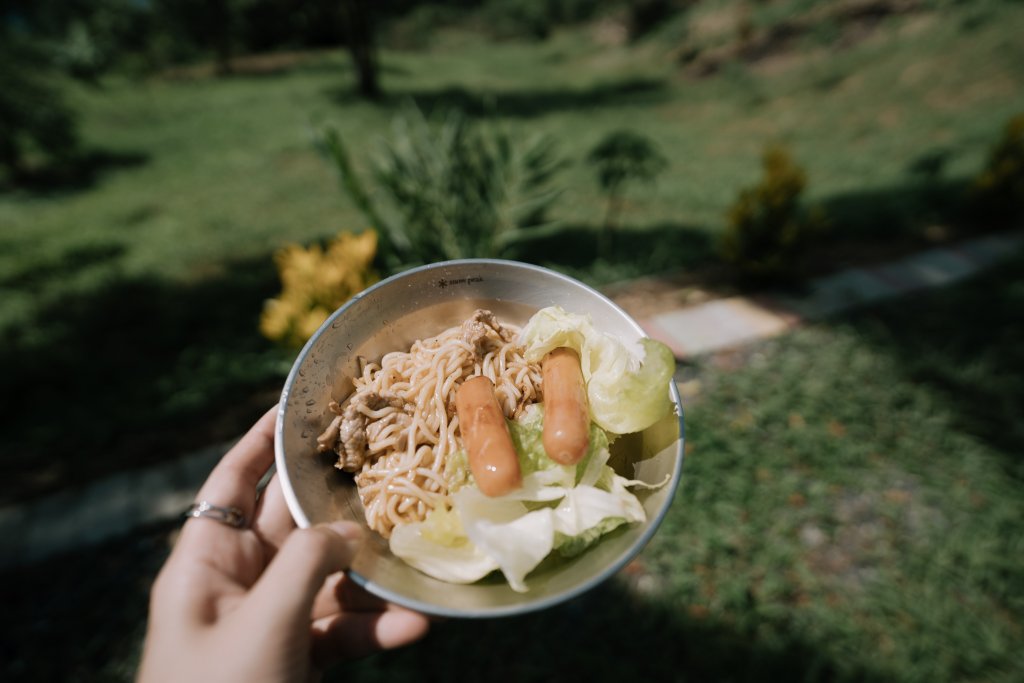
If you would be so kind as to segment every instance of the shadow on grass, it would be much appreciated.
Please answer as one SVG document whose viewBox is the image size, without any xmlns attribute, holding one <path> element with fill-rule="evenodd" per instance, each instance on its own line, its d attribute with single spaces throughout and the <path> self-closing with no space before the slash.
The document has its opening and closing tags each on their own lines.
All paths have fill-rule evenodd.
<svg viewBox="0 0 1024 683">
<path fill-rule="evenodd" d="M 19 172 L 16 176 L 8 177 L 5 182 L 0 183 L 0 191 L 20 190 L 37 194 L 56 194 L 77 192 L 91 188 L 106 174 L 120 170 L 137 168 L 149 162 L 149 156 L 145 153 L 89 149 L 80 152 L 66 160 Z"/>
<path fill-rule="evenodd" d="M 67 279 L 82 271 L 116 261 L 126 252 L 124 245 L 112 241 L 83 245 L 71 248 L 56 257 L 24 264 L 21 268 L 10 274 L 0 278 L 0 288 L 24 289 L 28 290 L 58 278 Z"/>
<path fill-rule="evenodd" d="M 944 398 L 962 429 L 983 440 L 1006 456 L 1007 472 L 1024 481 L 1024 381 L 1024 254 L 1019 252 L 993 270 L 964 283 L 893 301 L 843 319 L 840 324 L 853 326 L 866 340 L 896 357 L 909 378 L 934 388 Z"/>
<path fill-rule="evenodd" d="M 911 379 L 933 386 L 947 399 L 962 428 L 1012 457 L 1007 468 L 1018 478 L 1024 479 L 1024 426 L 1019 419 L 1024 410 L 1024 255 L 1018 253 L 1003 265 L 968 282 L 899 299 L 862 311 L 842 320 L 858 329 L 869 341 L 895 355 Z M 823 206 L 835 225 L 826 241 L 835 247 L 834 254 L 844 251 L 856 261 L 875 261 L 942 242 L 974 238 L 1013 225 L 1013 217 L 969 193 L 970 179 L 943 177 L 952 153 L 941 147 L 910 160 L 907 183 L 891 188 L 850 193 L 827 200 Z M 876 259 L 864 258 L 874 251 Z"/>
<path fill-rule="evenodd" d="M 0 376 L 2 380 L 0 446 L 0 502 L 9 502 L 117 470 L 140 466 L 238 435 L 276 399 L 288 355 L 259 336 L 258 320 L 264 299 L 274 295 L 279 285 L 270 257 L 228 264 L 220 275 L 191 284 L 173 283 L 151 277 L 112 276 L 90 291 L 73 291 L 40 306 L 31 322 L 0 331 Z M 110 258 L 119 248 L 114 244 L 104 253 L 71 255 L 70 259 Z M 30 289 L 33 277 L 23 274 L 17 284 Z M 66 261 L 52 264 L 54 270 L 65 266 Z"/>
<path fill-rule="evenodd" d="M 3 654 L 0 671 L 4 681 L 134 681 L 144 636 L 150 587 L 169 552 L 168 536 L 179 523 L 175 522 L 137 530 L 129 537 L 54 558 L 30 567 L 8 570 L 0 574 L 0 597 L 5 607 L 5 618 L 0 621 L 0 650 Z M 53 642 L 63 643 L 60 656 L 51 656 Z"/>
<path fill-rule="evenodd" d="M 393 108 L 412 102 L 426 113 L 456 109 L 474 116 L 500 116 L 528 118 L 565 110 L 600 107 L 647 105 L 663 102 L 670 92 L 662 80 L 650 78 L 633 78 L 619 81 L 601 83 L 578 89 L 556 88 L 498 91 L 484 88 L 470 89 L 460 85 L 428 90 L 412 90 L 386 89 L 380 103 Z M 349 103 L 359 97 L 353 89 L 335 89 L 329 91 L 327 96 L 339 103 Z"/>
<path fill-rule="evenodd" d="M 617 577 L 579 597 L 550 609 L 519 617 L 488 620 L 453 620 L 435 623 L 426 639 L 409 647 L 342 664 L 327 673 L 326 681 L 600 681 L 735 681 L 875 682 L 885 679 L 852 663 L 829 660 L 821 648 L 794 635 L 765 638 L 714 619 L 694 617 L 677 604 L 640 597 Z M 7 615 L 0 625 L 6 655 L 0 665 L 5 681 L 78 680 L 133 680 L 143 643 L 150 586 L 169 552 L 168 539 L 177 522 L 138 530 L 129 537 L 54 558 L 28 568 L 9 570 L 0 575 L 0 592 Z M 61 657 L 50 656 L 54 642 L 61 643 Z"/>
<path fill-rule="evenodd" d="M 177 81 L 264 79 L 274 79 L 296 74 L 334 74 L 344 79 L 350 79 L 354 71 L 352 61 L 347 52 L 314 51 L 288 51 L 259 53 L 232 58 L 230 70 L 221 72 L 215 62 L 205 62 L 164 69 L 158 76 L 164 80 Z M 404 67 L 390 61 L 382 61 L 378 63 L 378 73 L 383 76 L 407 76 L 410 72 Z"/>
<path fill-rule="evenodd" d="M 246 79 L 276 78 L 293 74 L 334 74 L 340 78 L 351 78 L 355 70 L 348 55 L 344 54 L 336 58 L 312 58 L 289 65 L 273 66 L 273 59 L 266 60 L 272 66 L 264 66 L 260 61 L 244 62 L 237 66 L 230 73 L 217 76 L 221 78 Z M 380 62 L 376 68 L 380 77 L 408 76 L 410 72 L 403 66 L 389 62 Z M 350 93 L 354 96 L 356 92 L 354 88 Z"/>
<path fill-rule="evenodd" d="M 931 164 L 936 162 L 931 156 L 920 157 L 906 183 L 887 188 L 850 192 L 825 199 L 821 206 L 833 225 L 832 238 L 844 240 L 858 239 L 881 240 L 896 238 L 920 240 L 928 228 L 940 224 L 951 231 L 964 231 L 970 218 L 968 207 L 967 179 L 946 179 L 934 174 Z"/>
<path fill-rule="evenodd" d="M 923 250 L 1021 226 L 1020 220 L 1004 207 L 970 192 L 970 178 L 944 178 L 943 169 L 950 157 L 947 150 L 936 149 L 913 160 L 908 165 L 906 179 L 891 186 L 844 192 L 806 203 L 810 213 L 823 221 L 823 229 L 809 235 L 797 263 L 790 272 L 771 280 L 740 281 L 740 272 L 734 274 L 738 285 L 749 291 L 786 287 L 799 295 L 811 279 L 854 267 L 874 265 L 900 259 Z"/>
<path fill-rule="evenodd" d="M 708 231 L 695 226 L 672 223 L 659 223 L 640 227 L 622 227 L 606 232 L 600 226 L 582 225 L 565 225 L 539 231 L 532 236 L 516 243 L 507 254 L 508 258 L 535 263 L 571 273 L 586 280 L 595 263 L 601 263 L 605 273 L 599 274 L 605 282 L 610 278 L 619 280 L 674 270 L 693 268 L 709 263 L 716 258 L 712 238 Z"/>
<path fill-rule="evenodd" d="M 639 598 L 615 579 L 580 597 L 545 611 L 519 617 L 478 621 L 453 621 L 435 625 L 427 640 L 401 651 L 379 655 L 352 666 L 341 666 L 327 675 L 327 681 L 387 680 L 392 681 L 444 680 L 449 681 L 836 681 L 875 681 L 883 678 L 825 658 L 820 649 L 795 637 L 769 641 L 712 619 L 693 619 L 678 605 Z"/>
</svg>

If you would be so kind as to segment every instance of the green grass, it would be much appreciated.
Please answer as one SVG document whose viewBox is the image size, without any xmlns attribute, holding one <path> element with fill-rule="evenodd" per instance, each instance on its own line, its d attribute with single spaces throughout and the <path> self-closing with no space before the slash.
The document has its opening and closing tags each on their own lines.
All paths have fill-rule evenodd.
<svg viewBox="0 0 1024 683">
<path fill-rule="evenodd" d="M 660 531 L 632 565 L 595 591 L 539 614 L 498 620 L 437 623 L 426 641 L 399 652 L 378 655 L 332 672 L 331 681 L 497 680 L 536 681 L 562 680 L 1007 682 L 1024 677 L 1024 496 L 1023 437 L 1019 425 L 1024 369 L 1024 328 L 1017 315 L 1024 303 L 1024 253 L 1004 266 L 976 280 L 806 329 L 733 355 L 707 358 L 682 369 L 702 387 L 686 415 L 688 445 L 682 484 Z M 167 552 L 166 527 L 0 577 L 7 616 L 1 629 L 18 654 L 4 658 L 5 680 L 129 680 L 138 659 L 147 586 Z M 46 656 L 55 641 L 61 643 L 62 657 Z"/>
<path fill-rule="evenodd" d="M 714 260 L 714 239 L 738 190 L 756 181 L 763 145 L 782 139 L 809 173 L 809 198 L 837 216 L 832 240 L 838 243 L 921 244 L 928 226 L 947 221 L 950 198 L 978 168 L 1007 118 L 1024 107 L 1024 45 L 1016 36 L 1024 11 L 1019 3 L 988 0 L 975 3 L 927 3 L 922 11 L 889 18 L 859 41 L 838 50 L 813 35 L 759 62 L 729 64 L 712 78 L 687 76 L 671 26 L 637 45 L 605 45 L 590 26 L 559 32 L 543 43 L 495 42 L 459 31 L 444 33 L 427 52 L 384 52 L 384 101 L 365 103 L 352 96 L 352 73 L 342 53 L 318 54 L 276 72 L 228 78 L 109 80 L 99 89 L 75 88 L 71 98 L 81 112 L 86 161 L 74 183 L 6 191 L 0 195 L 0 369 L 3 378 L 0 501 L 30 496 L 81 478 L 157 459 L 236 433 L 272 399 L 291 358 L 258 337 L 256 323 L 262 303 L 277 287 L 270 256 L 280 245 L 367 226 L 338 188 L 333 171 L 314 149 L 313 137 L 328 124 L 338 128 L 358 158 L 364 159 L 388 133 L 391 116 L 410 98 L 429 112 L 457 106 L 498 120 L 516 132 L 554 134 L 571 165 L 561 177 L 565 192 L 553 212 L 564 230 L 508 253 L 514 257 L 546 264 L 598 285 L 663 269 L 699 269 Z M 655 185 L 630 189 L 615 250 L 603 256 L 592 250 L 604 210 L 592 172 L 579 161 L 607 132 L 631 127 L 656 140 L 671 166 Z M 687 20 L 692 24 L 732 3 L 707 2 Z"/>
</svg>

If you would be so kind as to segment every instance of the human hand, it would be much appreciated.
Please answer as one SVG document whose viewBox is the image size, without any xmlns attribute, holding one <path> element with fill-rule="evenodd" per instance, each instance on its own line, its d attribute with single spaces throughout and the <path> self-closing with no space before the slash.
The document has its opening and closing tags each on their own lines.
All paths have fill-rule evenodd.
<svg viewBox="0 0 1024 683">
<path fill-rule="evenodd" d="M 427 633 L 428 618 L 369 595 L 340 572 L 349 566 L 362 540 L 362 528 L 349 521 L 296 530 L 276 475 L 259 498 L 256 487 L 273 462 L 274 407 L 221 459 L 200 491 L 198 500 L 239 509 L 250 524 L 241 528 L 203 518 L 188 520 L 152 589 L 147 637 L 138 679 L 142 683 L 161 681 L 302 681 L 316 679 L 325 667 L 334 662 L 412 643 Z"/>
</svg>

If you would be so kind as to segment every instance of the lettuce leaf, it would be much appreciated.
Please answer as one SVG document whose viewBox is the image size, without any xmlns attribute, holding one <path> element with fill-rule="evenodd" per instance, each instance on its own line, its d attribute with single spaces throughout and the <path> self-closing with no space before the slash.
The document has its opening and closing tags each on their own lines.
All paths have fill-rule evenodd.
<svg viewBox="0 0 1024 683">
<path fill-rule="evenodd" d="M 577 466 L 562 466 L 548 459 L 542 447 L 543 410 L 537 409 L 524 414 L 520 421 L 509 423 L 519 453 L 524 486 L 502 497 L 488 497 L 472 485 L 463 486 L 452 494 L 452 509 L 432 511 L 424 521 L 395 527 L 390 542 L 392 552 L 420 571 L 449 582 L 466 583 L 477 581 L 498 568 L 515 591 L 527 591 L 525 578 L 552 550 L 568 556 L 580 553 L 606 533 L 625 523 L 643 521 L 646 515 L 639 502 L 627 488 L 628 482 L 608 466 L 608 438 L 600 428 L 592 425 L 590 449 Z"/>
<path fill-rule="evenodd" d="M 472 583 L 486 576 L 498 568 L 497 562 L 468 541 L 464 535 L 450 539 L 451 542 L 442 542 L 436 534 L 430 533 L 430 514 L 425 521 L 394 527 L 390 541 L 392 552 L 418 570 L 430 576 L 452 583 Z"/>
<path fill-rule="evenodd" d="M 615 434 L 623 434 L 641 431 L 659 420 L 672 409 L 669 387 L 675 368 L 673 353 L 664 344 L 648 338 L 642 339 L 632 349 L 616 337 L 596 330 L 587 316 L 568 313 L 559 307 L 553 306 L 538 311 L 521 331 L 520 340 L 525 346 L 527 360 L 539 361 L 551 350 L 562 347 L 573 348 L 580 356 L 592 420 L 604 429 Z"/>
<path fill-rule="evenodd" d="M 577 465 L 567 467 L 556 463 L 548 457 L 543 446 L 543 426 L 544 408 L 542 404 L 533 404 L 526 408 L 518 421 L 508 421 L 511 437 L 518 456 L 522 475 L 526 475 L 543 470 L 559 469 L 559 474 L 551 473 L 551 483 L 559 482 L 567 488 L 580 483 L 592 485 L 598 480 L 609 457 L 609 439 L 607 433 L 599 426 L 591 422 L 589 428 L 589 437 L 588 450 Z"/>
<path fill-rule="evenodd" d="M 581 554 L 598 541 L 603 536 L 627 522 L 625 518 L 608 517 L 604 519 L 597 525 L 588 529 L 576 536 L 566 536 L 562 534 L 556 534 L 554 548 L 562 557 L 571 558 Z"/>
</svg>

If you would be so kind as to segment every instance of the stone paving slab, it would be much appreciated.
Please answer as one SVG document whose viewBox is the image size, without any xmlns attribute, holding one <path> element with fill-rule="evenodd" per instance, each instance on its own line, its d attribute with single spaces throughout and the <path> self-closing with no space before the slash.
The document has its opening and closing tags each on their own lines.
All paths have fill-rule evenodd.
<svg viewBox="0 0 1024 683">
<path fill-rule="evenodd" d="M 893 288 L 894 296 L 908 294 L 928 286 L 928 282 L 917 274 L 906 269 L 901 262 L 880 265 L 871 269 L 875 276 L 889 284 Z"/>
<path fill-rule="evenodd" d="M 754 298 L 732 297 L 653 316 L 638 322 L 650 336 L 668 345 L 677 357 L 682 359 L 740 345 L 779 334 L 806 320 L 819 320 L 859 307 L 930 287 L 949 285 L 970 276 L 1024 246 L 1024 235 L 1016 233 L 984 237 L 958 245 L 927 250 L 902 260 L 869 268 L 853 268 L 812 281 L 801 294 L 777 293 Z"/>
<path fill-rule="evenodd" d="M 654 338 L 666 343 L 678 357 L 690 356 L 779 334 L 790 328 L 785 318 L 741 296 L 713 301 L 699 306 L 658 315 L 641 322 L 641 326 Z"/>
<path fill-rule="evenodd" d="M 803 297 L 783 295 L 779 297 L 780 303 L 796 313 L 805 320 L 824 318 L 855 307 L 882 300 L 895 295 L 899 291 L 883 279 L 865 269 L 855 268 L 834 275 L 819 279 L 811 283 L 809 295 Z"/>
<path fill-rule="evenodd" d="M 1024 236 L 1019 233 L 1003 233 L 1005 234 L 992 235 L 969 241 L 953 247 L 973 259 L 977 265 L 988 265 L 1003 258 L 1009 253 L 1018 248 L 1024 243 Z"/>
<path fill-rule="evenodd" d="M 971 275 L 978 271 L 980 267 L 959 258 L 949 250 L 933 250 L 908 259 L 903 263 L 903 267 L 911 274 L 916 276 L 925 282 L 927 286 L 946 286 Z"/>
</svg>

